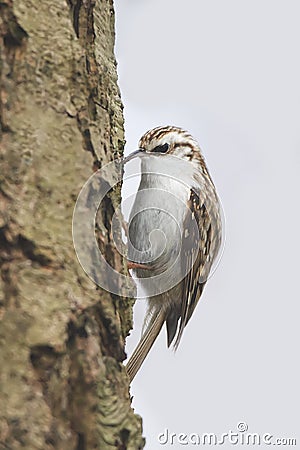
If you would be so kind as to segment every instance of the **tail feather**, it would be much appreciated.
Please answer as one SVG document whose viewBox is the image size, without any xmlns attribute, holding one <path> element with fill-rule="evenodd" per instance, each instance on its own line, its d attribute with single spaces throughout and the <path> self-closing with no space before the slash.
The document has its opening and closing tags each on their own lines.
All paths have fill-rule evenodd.
<svg viewBox="0 0 300 450">
<path fill-rule="evenodd" d="M 137 373 L 153 345 L 157 337 L 160 332 L 165 320 L 165 311 L 161 310 L 160 311 L 144 333 L 141 339 L 129 360 L 126 366 L 126 369 L 131 382 Z"/>
<path fill-rule="evenodd" d="M 180 315 L 177 311 L 178 310 L 174 310 L 174 311 L 169 313 L 166 319 L 167 333 L 167 342 L 169 348 L 176 334 L 178 325 L 178 322 Z"/>
</svg>

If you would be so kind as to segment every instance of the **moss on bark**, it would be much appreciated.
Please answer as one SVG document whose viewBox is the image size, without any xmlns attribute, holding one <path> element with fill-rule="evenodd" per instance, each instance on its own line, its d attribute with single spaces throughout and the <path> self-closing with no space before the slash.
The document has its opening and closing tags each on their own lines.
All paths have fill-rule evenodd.
<svg viewBox="0 0 300 450">
<path fill-rule="evenodd" d="M 7 0 L 0 4 L 1 73 L 0 212 L 0 330 L 1 352 L 0 395 L 0 448 L 42 450 L 138 449 L 143 447 L 140 418 L 131 410 L 127 377 L 123 366 L 125 338 L 131 326 L 131 301 L 119 298 L 99 289 L 88 279 L 77 261 L 72 242 L 71 224 L 74 203 L 81 187 L 95 169 L 121 154 L 124 141 L 122 107 L 118 88 L 114 52 L 114 16 L 112 0 L 58 2 L 54 0 L 37 1 L 31 0 Z M 109 225 L 116 205 L 120 200 L 120 188 L 113 190 L 98 218 L 99 229 L 104 230 L 103 250 L 116 270 L 125 272 L 125 263 L 113 246 Z"/>
</svg>

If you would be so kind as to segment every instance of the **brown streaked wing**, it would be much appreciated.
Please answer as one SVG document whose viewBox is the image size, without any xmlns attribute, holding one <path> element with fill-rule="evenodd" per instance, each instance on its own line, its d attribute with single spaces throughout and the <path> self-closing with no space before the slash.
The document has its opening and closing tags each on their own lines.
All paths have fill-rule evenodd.
<svg viewBox="0 0 300 450">
<path fill-rule="evenodd" d="M 178 319 L 180 318 L 180 324 L 174 347 L 177 348 L 180 342 L 184 329 L 188 322 L 196 306 L 204 288 L 205 282 L 199 283 L 199 277 L 207 259 L 209 244 L 207 241 L 209 234 L 205 228 L 209 227 L 209 215 L 205 205 L 200 203 L 200 196 L 193 190 L 191 190 L 188 205 L 190 212 L 186 215 L 183 226 L 182 241 L 182 248 L 181 261 L 183 273 L 188 273 L 183 281 L 183 296 L 181 304 L 181 310 Z"/>
</svg>

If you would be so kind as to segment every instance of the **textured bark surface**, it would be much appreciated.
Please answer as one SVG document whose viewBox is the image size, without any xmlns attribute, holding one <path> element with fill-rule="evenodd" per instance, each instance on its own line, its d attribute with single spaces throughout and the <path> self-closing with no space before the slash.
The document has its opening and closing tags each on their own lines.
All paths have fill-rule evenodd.
<svg viewBox="0 0 300 450">
<path fill-rule="evenodd" d="M 50 450 L 131 449 L 142 448 L 141 421 L 131 410 L 126 372 L 122 364 L 124 357 L 124 340 L 130 329 L 132 301 L 116 297 L 97 288 L 87 277 L 77 261 L 73 246 L 71 228 L 74 203 L 81 187 L 95 169 L 121 154 L 124 142 L 122 108 L 117 83 L 116 67 L 113 50 L 114 42 L 114 16 L 112 0 L 63 1 L 51 0 L 7 0 L 0 3 L 1 74 L 0 221 L 0 344 L 1 348 L 0 397 L 0 449 Z M 111 265 L 125 274 L 125 263 L 114 248 L 109 227 L 114 208 L 120 199 L 120 190 L 114 189 L 97 216 L 102 249 Z"/>
</svg>

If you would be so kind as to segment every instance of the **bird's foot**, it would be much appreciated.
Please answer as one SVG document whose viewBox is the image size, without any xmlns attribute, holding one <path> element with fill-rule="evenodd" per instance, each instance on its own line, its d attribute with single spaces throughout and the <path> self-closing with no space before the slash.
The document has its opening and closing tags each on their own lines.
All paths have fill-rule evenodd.
<svg viewBox="0 0 300 450">
<path fill-rule="evenodd" d="M 128 269 L 141 269 L 150 270 L 153 268 L 150 266 L 145 264 L 137 263 L 130 261 L 128 261 L 127 264 Z"/>
</svg>

